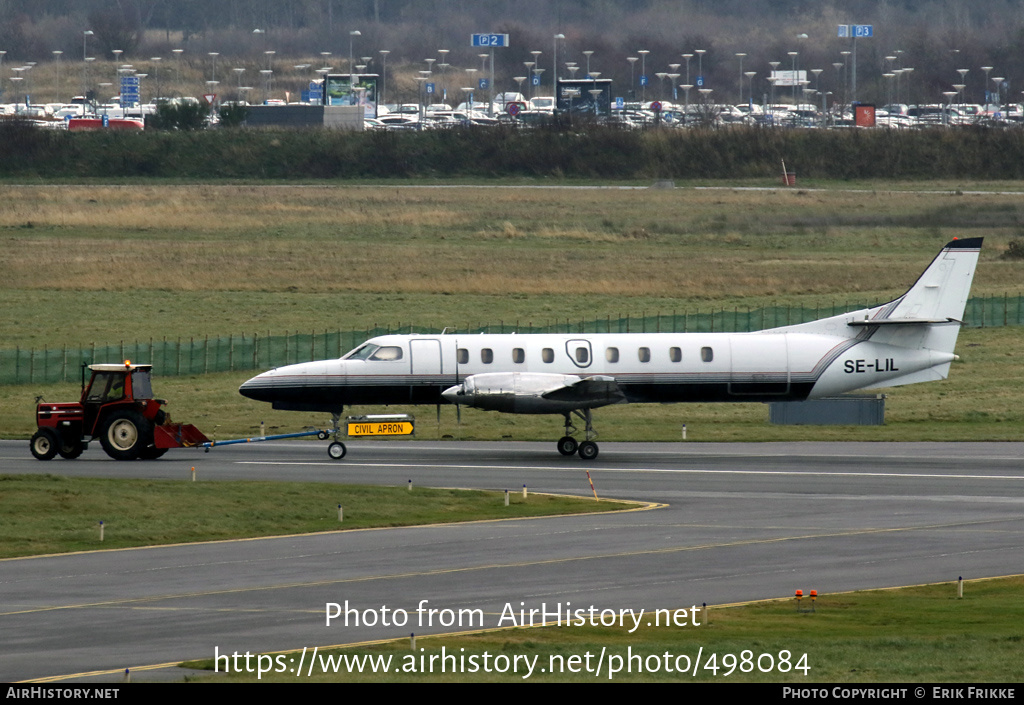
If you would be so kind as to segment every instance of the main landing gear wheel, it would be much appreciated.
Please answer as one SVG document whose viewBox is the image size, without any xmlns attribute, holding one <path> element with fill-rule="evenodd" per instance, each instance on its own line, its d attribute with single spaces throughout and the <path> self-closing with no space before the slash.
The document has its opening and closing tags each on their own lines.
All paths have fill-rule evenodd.
<svg viewBox="0 0 1024 705">
<path fill-rule="evenodd" d="M 562 456 L 571 456 L 575 454 L 579 446 L 578 442 L 570 436 L 564 436 L 557 443 L 558 450 Z"/>
<path fill-rule="evenodd" d="M 580 457 L 585 460 L 591 460 L 597 457 L 599 450 L 597 444 L 592 441 L 583 441 L 579 446 L 578 452 Z"/>
<path fill-rule="evenodd" d="M 342 443 L 337 441 L 331 443 L 328 448 L 328 454 L 331 459 L 338 460 L 344 458 L 347 452 L 346 446 Z"/>
<path fill-rule="evenodd" d="M 564 413 L 565 425 L 565 435 L 558 441 L 557 446 L 559 453 L 566 457 L 577 453 L 581 459 L 591 460 L 597 457 L 599 451 L 597 444 L 592 440 L 598 436 L 593 428 L 592 415 L 590 408 Z M 579 430 L 573 425 L 571 416 L 574 414 L 585 422 L 585 434 L 586 440 L 579 442 L 571 435 Z"/>
<path fill-rule="evenodd" d="M 51 430 L 47 428 L 41 428 L 32 436 L 30 443 L 32 455 L 39 460 L 51 460 L 58 452 L 59 441 L 55 433 Z"/>
</svg>

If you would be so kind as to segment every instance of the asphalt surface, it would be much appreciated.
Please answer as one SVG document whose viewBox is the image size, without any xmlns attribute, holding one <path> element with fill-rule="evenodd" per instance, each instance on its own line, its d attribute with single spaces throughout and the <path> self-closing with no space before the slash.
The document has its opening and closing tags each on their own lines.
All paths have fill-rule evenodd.
<svg viewBox="0 0 1024 705">
<path fill-rule="evenodd" d="M 140 677 L 181 678 L 179 671 L 148 667 L 236 652 L 258 653 L 460 630 L 458 610 L 479 610 L 484 627 L 509 626 L 508 609 L 579 608 L 644 610 L 725 604 L 792 595 L 795 589 L 827 593 L 1024 573 L 1024 443 L 955 443 L 601 444 L 601 455 L 593 462 L 559 456 L 552 443 L 355 442 L 342 462 L 328 460 L 325 443 L 277 442 L 218 448 L 209 453 L 175 449 L 158 461 L 115 462 L 93 447 L 76 461 L 35 461 L 25 442 L 0 442 L 2 473 L 55 473 L 110 477 L 188 478 L 193 465 L 200 481 L 244 479 L 291 480 L 499 489 L 591 495 L 587 469 L 599 496 L 656 503 L 657 508 L 613 514 L 336 533 L 0 561 L 0 682 L 59 678 L 115 682 L 126 667 Z M 346 604 L 360 612 L 360 626 L 325 619 L 326 604 Z M 408 624 L 382 626 L 384 609 L 407 611 Z M 480 617 L 466 617 L 462 629 L 479 628 Z M 437 610 L 430 625 L 419 606 Z"/>
</svg>

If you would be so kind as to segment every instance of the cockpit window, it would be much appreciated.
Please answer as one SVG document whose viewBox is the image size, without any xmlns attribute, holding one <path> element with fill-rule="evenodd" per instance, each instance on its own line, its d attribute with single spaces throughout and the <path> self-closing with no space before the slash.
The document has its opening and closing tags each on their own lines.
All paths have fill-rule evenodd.
<svg viewBox="0 0 1024 705">
<path fill-rule="evenodd" d="M 397 346 L 382 346 L 377 349 L 370 357 L 371 360 L 387 361 L 393 361 L 402 359 L 403 355 L 403 351 L 401 347 Z"/>
<path fill-rule="evenodd" d="M 340 359 L 351 360 L 366 360 L 377 350 L 379 346 L 369 343 L 364 343 L 364 344 L 356 348 L 345 355 Z"/>
</svg>

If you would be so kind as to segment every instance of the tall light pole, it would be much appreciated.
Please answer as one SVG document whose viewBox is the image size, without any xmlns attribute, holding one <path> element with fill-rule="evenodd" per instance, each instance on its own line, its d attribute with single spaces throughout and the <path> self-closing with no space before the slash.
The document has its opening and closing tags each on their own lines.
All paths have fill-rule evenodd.
<svg viewBox="0 0 1024 705">
<path fill-rule="evenodd" d="M 984 98 L 984 102 L 987 106 L 988 102 L 988 88 L 989 72 L 994 68 L 991 66 L 980 67 L 985 73 L 985 79 L 983 87 Z"/>
<path fill-rule="evenodd" d="M 591 55 L 595 52 L 592 50 L 586 50 L 582 52 L 586 57 L 586 72 L 588 79 L 590 74 L 590 61 Z"/>
<path fill-rule="evenodd" d="M 693 51 L 698 55 L 699 66 L 698 69 L 698 78 L 701 84 L 703 84 L 703 80 L 702 59 L 704 53 L 707 51 L 703 49 L 697 49 Z"/>
<path fill-rule="evenodd" d="M 630 95 L 633 100 L 635 100 L 635 64 L 639 59 L 639 57 L 633 56 L 627 58 L 627 60 L 630 65 L 631 73 L 631 86 Z"/>
<path fill-rule="evenodd" d="M 537 74 L 536 69 L 540 67 L 539 56 L 543 53 L 538 50 L 533 50 L 529 52 L 533 56 L 534 68 L 532 71 L 534 73 L 535 79 L 531 79 L 531 87 L 535 81 L 539 81 L 539 74 Z M 534 96 L 539 95 L 540 84 L 536 83 L 536 88 L 533 92 Z"/>
<path fill-rule="evenodd" d="M 350 38 L 349 67 L 350 83 L 352 83 L 353 79 L 354 63 L 353 56 L 354 38 L 361 35 L 360 30 L 353 30 L 349 32 Z"/>
<path fill-rule="evenodd" d="M 56 81 L 57 95 L 57 102 L 61 102 L 60 96 L 62 92 L 60 64 L 60 59 L 63 52 L 60 50 L 53 50 L 52 52 L 56 65 L 56 71 L 57 77 Z"/>
<path fill-rule="evenodd" d="M 797 104 L 797 97 L 796 90 L 799 83 L 797 77 L 796 62 L 799 52 L 795 51 L 791 51 L 787 53 L 791 57 L 792 63 L 792 73 L 793 101 L 795 107 Z"/>
<path fill-rule="evenodd" d="M 686 63 L 686 83 L 690 85 L 690 60 L 694 55 L 691 53 L 685 53 L 680 55 L 685 59 Z"/>
<path fill-rule="evenodd" d="M 648 81 L 646 73 L 646 56 L 650 53 L 649 50 L 638 50 L 637 52 L 641 57 L 641 62 L 642 66 L 641 73 L 642 101 L 646 101 L 646 85 Z"/>
<path fill-rule="evenodd" d="M 994 82 L 995 92 L 995 102 L 997 111 L 1001 110 L 1001 86 L 1003 81 L 1005 80 L 1004 77 L 993 77 L 992 80 Z"/>
<path fill-rule="evenodd" d="M 966 81 L 965 79 L 966 75 L 969 71 L 969 69 L 957 69 L 957 71 L 960 75 L 960 83 L 964 84 L 964 88 L 960 90 L 961 95 L 960 102 L 963 103 L 965 99 L 964 97 L 964 93 L 966 86 Z"/>
<path fill-rule="evenodd" d="M 447 104 L 448 100 L 447 68 L 451 65 L 447 63 L 447 56 L 451 51 L 447 49 L 438 49 L 438 53 L 441 57 L 438 65 L 441 70 L 442 76 L 442 102 Z"/>
<path fill-rule="evenodd" d="M 219 56 L 219 52 L 208 52 L 208 54 L 212 60 L 212 75 L 211 80 L 216 82 L 216 65 L 217 57 Z"/>
<path fill-rule="evenodd" d="M 176 70 L 177 82 L 180 90 L 181 77 L 180 66 L 180 57 L 184 50 L 180 48 L 175 48 L 177 49 L 172 49 L 172 52 L 175 56 Z"/>
<path fill-rule="evenodd" d="M 156 102 L 159 102 L 161 97 L 161 89 L 159 68 L 162 57 L 156 56 L 158 57 L 151 57 L 151 61 L 154 62 L 154 69 L 156 81 Z"/>
<path fill-rule="evenodd" d="M 769 64 L 772 70 L 769 80 L 771 87 L 771 95 L 770 104 L 774 109 L 775 97 L 775 88 L 777 80 L 778 80 L 776 75 L 777 69 L 781 62 L 777 61 L 770 61 Z"/>
<path fill-rule="evenodd" d="M 87 81 L 87 41 L 89 36 L 93 36 L 94 32 L 91 30 L 83 30 L 83 59 L 82 82 L 82 91 L 84 96 L 88 90 Z"/>
<path fill-rule="evenodd" d="M 743 100 L 743 92 L 742 88 L 743 80 L 743 59 L 748 55 L 742 52 L 738 52 L 734 54 L 739 60 L 739 78 L 738 82 L 739 90 L 739 103 L 742 104 Z"/>
<path fill-rule="evenodd" d="M 553 66 L 552 64 L 553 71 L 552 75 L 553 95 L 557 101 L 557 89 L 558 71 L 557 54 L 558 40 L 565 40 L 565 35 L 561 33 L 558 33 L 553 36 Z"/>
<path fill-rule="evenodd" d="M 381 95 L 380 102 L 383 106 L 386 102 L 385 98 L 386 94 L 386 60 L 387 56 L 390 52 L 390 50 L 380 50 L 379 52 L 382 57 L 381 84 Z"/>
<path fill-rule="evenodd" d="M 852 52 L 848 50 L 844 50 L 839 53 L 843 56 L 844 78 L 843 99 L 844 105 L 851 103 L 851 95 L 856 95 L 850 93 L 850 85 L 848 59 L 851 56 Z"/>
</svg>

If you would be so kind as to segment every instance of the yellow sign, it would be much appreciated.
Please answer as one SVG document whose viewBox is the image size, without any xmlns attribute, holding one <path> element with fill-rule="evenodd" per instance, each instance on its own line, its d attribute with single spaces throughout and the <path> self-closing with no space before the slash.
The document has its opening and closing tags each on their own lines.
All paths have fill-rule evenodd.
<svg viewBox="0 0 1024 705">
<path fill-rule="evenodd" d="M 360 422 L 348 422 L 347 432 L 349 436 L 386 435 L 411 435 L 414 431 L 412 422 L 378 422 L 360 421 Z"/>
</svg>

